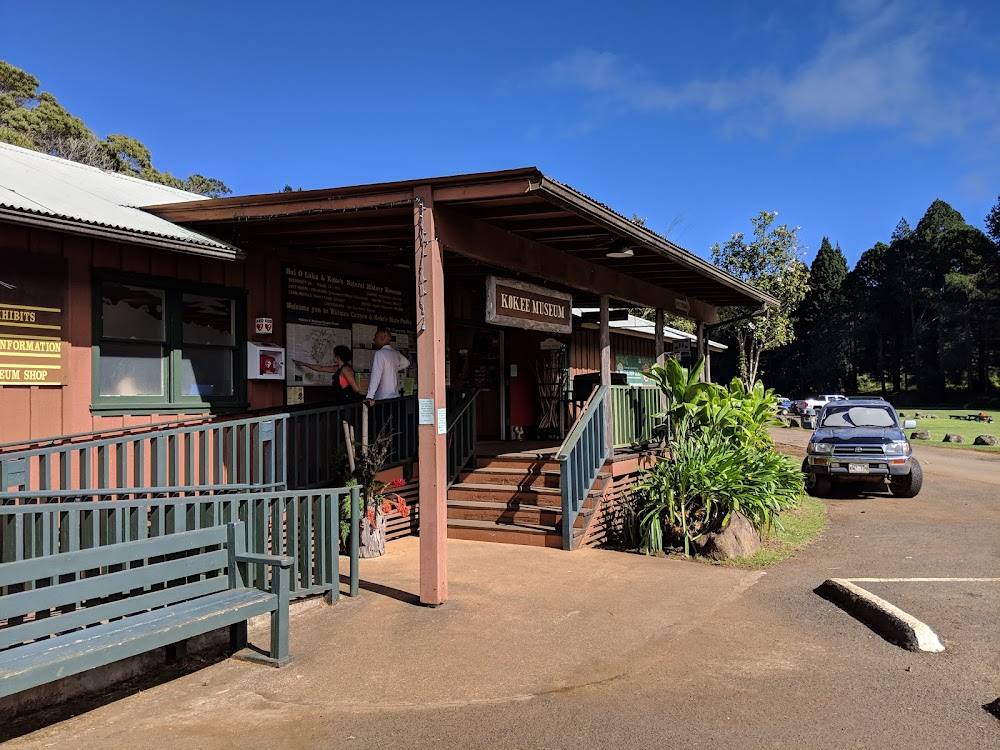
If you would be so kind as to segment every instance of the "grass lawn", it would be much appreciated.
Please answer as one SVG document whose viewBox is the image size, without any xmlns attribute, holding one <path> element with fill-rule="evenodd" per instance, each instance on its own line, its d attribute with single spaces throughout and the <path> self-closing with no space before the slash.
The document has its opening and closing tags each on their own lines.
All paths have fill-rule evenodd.
<svg viewBox="0 0 1000 750">
<path fill-rule="evenodd" d="M 821 501 L 804 494 L 798 506 L 782 514 L 780 518 L 781 528 L 775 528 L 763 539 L 763 549 L 751 556 L 723 561 L 716 564 L 747 569 L 757 569 L 769 566 L 793 556 L 795 552 L 805 546 L 814 539 L 825 526 L 827 521 L 826 506 Z"/>
<path fill-rule="evenodd" d="M 1000 437 L 1000 411 L 974 408 L 960 409 L 940 409 L 902 408 L 901 419 L 912 419 L 914 414 L 929 415 L 936 415 L 936 419 L 922 418 L 917 420 L 918 429 L 930 431 L 930 441 L 912 441 L 916 444 L 931 444 L 938 446 L 992 453 L 1000 452 L 1000 446 L 972 446 L 973 442 L 977 436 L 985 434 Z M 950 415 L 965 415 L 979 412 L 983 411 L 995 420 L 992 424 L 965 420 L 951 419 Z M 962 436 L 965 442 L 960 444 L 942 442 L 946 432 Z M 913 431 L 907 430 L 907 436 Z"/>
</svg>

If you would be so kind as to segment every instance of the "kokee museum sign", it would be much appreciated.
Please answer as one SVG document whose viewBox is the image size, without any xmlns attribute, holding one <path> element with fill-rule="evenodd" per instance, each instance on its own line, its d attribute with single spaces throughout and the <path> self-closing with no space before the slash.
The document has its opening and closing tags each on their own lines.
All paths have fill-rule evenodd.
<svg viewBox="0 0 1000 750">
<path fill-rule="evenodd" d="M 66 321 L 67 271 L 65 259 L 48 257 L 43 264 L 25 260 L 6 260 L 0 270 L 0 386 L 65 386 L 68 345 L 66 339 Z"/>
<path fill-rule="evenodd" d="M 518 281 L 487 276 L 486 322 L 507 326 L 557 333 L 568 334 L 572 333 L 572 295 Z"/>
</svg>

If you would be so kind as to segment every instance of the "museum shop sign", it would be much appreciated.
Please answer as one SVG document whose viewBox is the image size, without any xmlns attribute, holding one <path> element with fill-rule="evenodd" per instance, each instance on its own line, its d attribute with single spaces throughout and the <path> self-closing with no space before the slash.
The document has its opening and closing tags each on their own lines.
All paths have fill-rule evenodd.
<svg viewBox="0 0 1000 750">
<path fill-rule="evenodd" d="M 486 322 L 501 325 L 548 332 L 567 334 L 572 333 L 572 298 L 569 294 L 518 281 L 487 276 Z"/>
<path fill-rule="evenodd" d="M 43 263 L 27 259 L 6 259 L 0 273 L 0 386 L 62 386 L 66 384 L 68 351 L 66 324 L 67 271 L 65 259 L 47 257 Z"/>
</svg>

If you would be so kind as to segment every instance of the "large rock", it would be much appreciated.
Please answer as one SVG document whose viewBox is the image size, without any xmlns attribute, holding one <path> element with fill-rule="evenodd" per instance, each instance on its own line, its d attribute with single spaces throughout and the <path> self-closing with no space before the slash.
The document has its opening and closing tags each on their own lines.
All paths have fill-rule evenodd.
<svg viewBox="0 0 1000 750">
<path fill-rule="evenodd" d="M 944 435 L 943 442 L 950 443 L 963 443 L 964 439 L 961 435 L 951 433 Z"/>
<path fill-rule="evenodd" d="M 910 438 L 912 440 L 930 440 L 930 435 L 929 431 L 925 430 L 918 430 L 911 433 Z"/>
<path fill-rule="evenodd" d="M 760 535 L 747 518 L 739 513 L 733 513 L 726 527 L 721 532 L 705 534 L 701 542 L 701 554 L 713 560 L 721 560 L 752 555 L 761 549 L 761 542 Z"/>
<path fill-rule="evenodd" d="M 983 434 L 985 435 L 980 435 L 975 438 L 974 445 L 993 446 L 1000 444 L 1000 440 L 996 437 Z"/>
</svg>

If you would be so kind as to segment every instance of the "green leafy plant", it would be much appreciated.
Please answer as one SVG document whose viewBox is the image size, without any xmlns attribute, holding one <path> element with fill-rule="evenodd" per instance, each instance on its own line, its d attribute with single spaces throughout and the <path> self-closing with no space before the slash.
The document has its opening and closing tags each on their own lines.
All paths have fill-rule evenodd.
<svg viewBox="0 0 1000 750">
<path fill-rule="evenodd" d="M 630 542 L 648 553 L 659 553 L 667 547 L 681 547 L 686 555 L 692 555 L 702 534 L 723 529 L 734 512 L 743 514 L 759 531 L 773 526 L 782 510 L 794 506 L 802 492 L 802 476 L 796 464 L 775 451 L 767 427 L 777 423 L 777 398 L 759 382 L 748 388 L 738 377 L 726 387 L 700 382 L 701 360 L 689 371 L 671 359 L 662 367 L 653 368 L 652 376 L 667 396 L 668 407 L 663 416 L 663 429 L 670 439 L 670 454 L 642 473 L 626 510 Z"/>
</svg>

